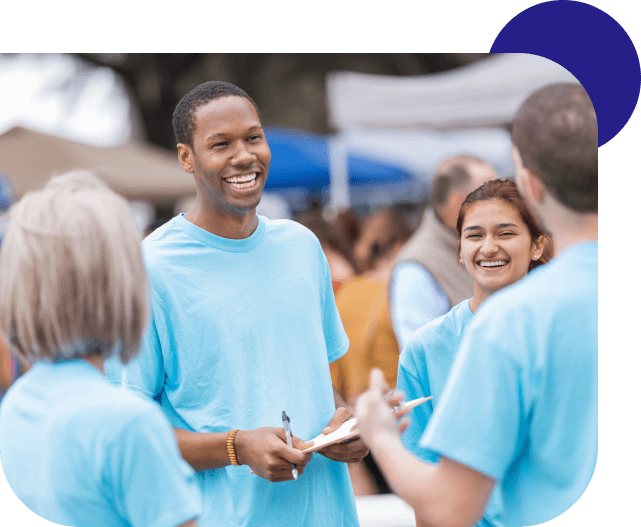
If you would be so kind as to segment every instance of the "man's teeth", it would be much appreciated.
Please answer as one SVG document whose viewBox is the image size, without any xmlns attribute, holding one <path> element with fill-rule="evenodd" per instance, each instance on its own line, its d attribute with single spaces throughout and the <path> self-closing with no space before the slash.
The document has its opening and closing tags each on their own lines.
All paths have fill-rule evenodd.
<svg viewBox="0 0 641 527">
<path fill-rule="evenodd" d="M 257 172 L 243 176 L 227 178 L 226 181 L 231 184 L 235 188 L 241 189 L 248 188 L 253 186 L 257 176 Z"/>
<path fill-rule="evenodd" d="M 507 262 L 505 261 L 495 261 L 493 262 L 479 262 L 479 265 L 483 267 L 492 267 L 503 266 L 507 264 Z"/>
</svg>

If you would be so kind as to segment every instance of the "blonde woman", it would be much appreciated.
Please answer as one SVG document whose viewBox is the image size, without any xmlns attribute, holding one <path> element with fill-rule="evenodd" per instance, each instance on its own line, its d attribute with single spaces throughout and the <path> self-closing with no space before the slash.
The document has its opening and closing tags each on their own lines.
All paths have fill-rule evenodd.
<svg viewBox="0 0 641 527">
<path fill-rule="evenodd" d="M 192 469 L 181 459 L 173 433 L 158 407 L 108 383 L 104 375 L 104 360 L 116 354 L 124 364 L 136 354 L 148 317 L 147 281 L 137 237 L 126 202 L 89 174 L 75 173 L 54 178 L 41 190 L 27 194 L 11 210 L 11 222 L 0 253 L 0 328 L 15 354 L 31 367 L 8 391 L 0 408 L 0 454 L 5 475 L 14 492 L 29 508 L 49 521 L 71 526 L 195 526 L 202 505 Z"/>
</svg>

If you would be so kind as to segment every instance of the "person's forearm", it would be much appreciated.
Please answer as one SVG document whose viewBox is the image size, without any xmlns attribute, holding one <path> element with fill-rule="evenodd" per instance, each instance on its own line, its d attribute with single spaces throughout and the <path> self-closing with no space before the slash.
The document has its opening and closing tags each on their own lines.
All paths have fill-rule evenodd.
<svg viewBox="0 0 641 527">
<path fill-rule="evenodd" d="M 230 465 L 226 444 L 227 433 L 207 433 L 191 432 L 178 428 L 174 428 L 174 430 L 182 457 L 196 471 L 215 469 Z"/>
<path fill-rule="evenodd" d="M 446 521 L 449 515 L 447 506 L 448 500 L 434 483 L 436 466 L 422 461 L 414 456 L 404 448 L 399 436 L 398 435 L 381 436 L 370 446 L 370 450 L 393 492 L 403 499 L 415 510 L 417 521 L 417 526 L 426 527 L 433 527 L 453 524 Z"/>
</svg>

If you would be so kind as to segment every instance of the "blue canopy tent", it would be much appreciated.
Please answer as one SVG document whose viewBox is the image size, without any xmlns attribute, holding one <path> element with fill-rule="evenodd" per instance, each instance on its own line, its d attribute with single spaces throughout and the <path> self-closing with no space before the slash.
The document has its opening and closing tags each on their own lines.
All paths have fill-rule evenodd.
<svg viewBox="0 0 641 527">
<path fill-rule="evenodd" d="M 311 199 L 318 199 L 335 207 L 388 205 L 403 202 L 419 204 L 424 202 L 428 192 L 430 178 L 441 161 L 449 156 L 464 154 L 475 155 L 490 162 L 501 177 L 510 177 L 513 172 L 510 135 L 506 129 L 469 129 L 445 131 L 424 130 L 373 129 L 344 131 L 332 136 L 279 128 L 268 128 L 264 130 L 272 152 L 270 175 L 266 184 L 266 192 L 274 191 L 288 200 L 294 210 L 305 208 Z"/>
<path fill-rule="evenodd" d="M 310 197 L 326 200 L 332 183 L 330 172 L 330 136 L 274 127 L 265 127 L 265 134 L 272 153 L 272 158 L 269 176 L 264 190 L 277 192 L 288 198 L 294 208 L 303 208 Z M 359 205 L 373 190 L 391 195 L 398 195 L 399 189 L 408 196 L 415 195 L 416 185 L 421 183 L 412 172 L 400 166 L 361 155 L 350 153 L 347 158 L 348 182 L 353 205 Z M 356 188 L 367 192 L 355 192 Z"/>
</svg>

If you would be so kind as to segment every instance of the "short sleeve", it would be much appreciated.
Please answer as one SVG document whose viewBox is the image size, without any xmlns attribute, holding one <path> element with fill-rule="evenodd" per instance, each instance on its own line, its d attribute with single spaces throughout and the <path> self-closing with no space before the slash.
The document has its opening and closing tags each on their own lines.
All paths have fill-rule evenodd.
<svg viewBox="0 0 641 527">
<path fill-rule="evenodd" d="M 492 327 L 492 313 L 485 312 L 486 318 L 480 314 L 473 320 L 464 336 L 442 396 L 420 444 L 436 453 L 468 466 L 497 480 L 501 480 L 507 468 L 516 455 L 522 416 L 522 400 L 520 386 L 520 369 L 512 355 L 501 349 L 505 344 L 505 332 L 496 324 Z"/>
<path fill-rule="evenodd" d="M 410 336 L 418 329 L 432 320 L 447 313 L 450 307 L 449 299 L 440 289 L 431 274 L 418 263 L 409 261 L 398 264 L 394 269 L 390 285 L 390 312 L 394 331 L 401 350 L 407 345 Z"/>
<path fill-rule="evenodd" d="M 147 397 L 152 399 L 158 396 L 162 390 L 164 383 L 165 375 L 164 364 L 161 345 L 157 331 L 154 317 L 152 314 L 149 326 L 142 340 L 140 350 L 137 356 L 128 363 L 123 369 L 121 376 L 123 385 Z"/>
<path fill-rule="evenodd" d="M 433 411 L 432 400 L 427 402 L 414 408 L 409 414 L 410 424 L 400 437 L 404 445 L 413 454 L 425 461 L 434 462 L 438 461 L 438 456 L 418 445 Z M 431 393 L 428 379 L 421 379 L 415 363 L 412 359 L 414 355 L 409 345 L 402 353 L 399 362 L 397 382 L 397 389 L 404 393 L 406 402 L 423 397 L 429 397 Z"/>
<path fill-rule="evenodd" d="M 346 353 L 349 346 L 349 341 L 341 320 L 336 304 L 330 275 L 329 266 L 325 257 L 321 252 L 320 256 L 322 269 L 320 281 L 321 295 L 322 324 L 328 356 L 328 362 L 331 363 L 342 357 Z"/>
<path fill-rule="evenodd" d="M 181 457 L 172 431 L 159 410 L 155 406 L 131 419 L 123 429 L 120 437 L 116 437 L 109 451 L 107 462 L 107 484 L 113 489 L 116 508 L 132 527 L 175 527 L 199 516 L 202 512 L 202 496 L 193 471 Z"/>
</svg>

